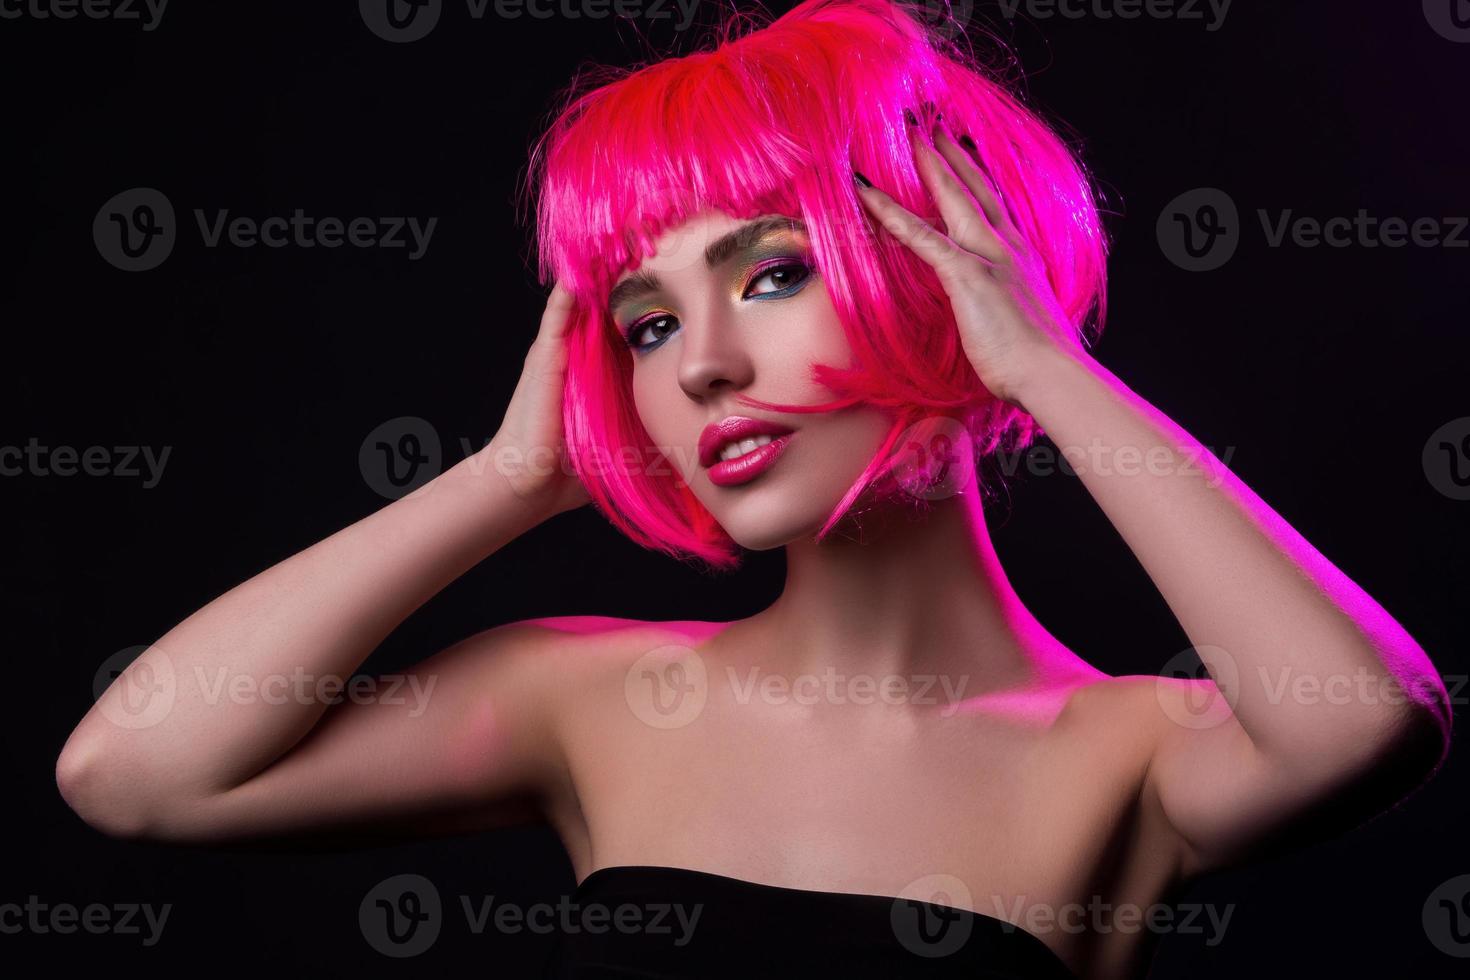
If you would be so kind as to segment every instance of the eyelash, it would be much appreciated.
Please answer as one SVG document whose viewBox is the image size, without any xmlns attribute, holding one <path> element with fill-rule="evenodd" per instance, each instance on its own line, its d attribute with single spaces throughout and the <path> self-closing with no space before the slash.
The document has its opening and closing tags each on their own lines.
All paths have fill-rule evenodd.
<svg viewBox="0 0 1470 980">
<path fill-rule="evenodd" d="M 792 295 L 806 285 L 815 274 L 815 270 L 807 260 L 796 258 L 783 258 L 768 262 L 755 270 L 745 288 L 744 298 L 782 298 Z M 647 326 L 666 319 L 676 319 L 671 313 L 655 313 L 638 320 L 627 329 L 625 339 L 629 347 L 636 353 L 647 353 L 658 346 L 672 334 L 672 330 L 659 339 L 640 344 L 635 339 Z M 804 274 L 796 283 L 773 291 L 759 294 L 755 297 L 748 297 L 748 291 L 756 283 L 775 272 L 797 268 Z"/>
</svg>

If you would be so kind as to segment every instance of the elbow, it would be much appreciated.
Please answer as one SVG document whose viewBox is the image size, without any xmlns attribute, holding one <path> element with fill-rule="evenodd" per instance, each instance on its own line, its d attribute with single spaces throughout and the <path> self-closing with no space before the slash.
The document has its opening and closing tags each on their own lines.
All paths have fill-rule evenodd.
<svg viewBox="0 0 1470 980">
<path fill-rule="evenodd" d="M 1452 715 L 1447 698 L 1424 698 L 1414 700 L 1397 713 L 1392 734 L 1386 741 L 1389 748 L 1384 765 L 1400 774 L 1405 795 L 1410 794 L 1429 781 L 1441 768 L 1449 753 L 1452 739 Z"/>
<path fill-rule="evenodd" d="M 1404 699 L 1405 716 L 1400 727 L 1406 751 L 1428 760 L 1426 777 L 1437 772 L 1449 753 L 1452 739 L 1453 717 L 1452 701 L 1438 673 L 1431 671 L 1419 676 L 1410 688 L 1410 696 Z"/>
<path fill-rule="evenodd" d="M 1422 647 L 1405 635 L 1402 643 L 1384 655 L 1381 643 L 1374 653 L 1382 659 L 1385 670 L 1373 701 L 1377 707 L 1377 728 L 1388 764 L 1402 771 L 1406 779 L 1415 780 L 1416 786 L 1425 782 L 1439 770 L 1450 751 L 1453 722 L 1453 702 L 1438 671 Z"/>
<path fill-rule="evenodd" d="M 64 745 L 55 765 L 55 781 L 59 794 L 68 807 L 90 827 L 113 839 L 134 840 L 147 836 L 147 824 L 134 809 L 107 789 L 114 781 L 115 772 L 109 772 L 107 760 L 101 757 L 95 746 L 86 744 L 73 737 Z"/>
<path fill-rule="evenodd" d="M 1423 743 L 1421 751 L 1425 758 L 1431 760 L 1426 777 L 1432 775 L 1439 770 L 1449 753 L 1451 747 L 1453 718 L 1452 712 L 1447 703 L 1431 711 L 1419 712 L 1417 739 Z"/>
</svg>

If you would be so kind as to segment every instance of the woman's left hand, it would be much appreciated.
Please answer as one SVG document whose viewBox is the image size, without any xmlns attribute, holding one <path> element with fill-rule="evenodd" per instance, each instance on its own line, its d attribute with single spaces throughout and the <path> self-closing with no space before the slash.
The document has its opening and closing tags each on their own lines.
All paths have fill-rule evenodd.
<svg viewBox="0 0 1470 980">
<path fill-rule="evenodd" d="M 909 211 L 881 189 L 858 182 L 858 195 L 870 213 L 899 240 L 934 269 L 952 304 L 963 348 L 982 383 L 995 396 L 1021 408 L 1037 363 L 1056 351 L 1082 350 L 1048 278 L 1042 260 L 1016 227 L 991 180 L 968 151 L 952 140 L 942 121 L 934 126 L 932 147 L 921 136 L 917 126 L 910 126 L 919 173 L 937 204 L 948 234 Z"/>
</svg>

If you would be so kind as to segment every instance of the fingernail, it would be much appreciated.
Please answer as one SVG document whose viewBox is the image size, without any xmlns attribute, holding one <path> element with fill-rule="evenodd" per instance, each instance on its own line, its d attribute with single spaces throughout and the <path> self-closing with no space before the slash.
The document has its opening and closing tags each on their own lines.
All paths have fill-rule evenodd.
<svg viewBox="0 0 1470 980">
<path fill-rule="evenodd" d="M 853 172 L 853 176 L 854 180 L 860 187 L 869 188 L 873 186 L 871 182 L 860 172 L 854 169 Z"/>
</svg>

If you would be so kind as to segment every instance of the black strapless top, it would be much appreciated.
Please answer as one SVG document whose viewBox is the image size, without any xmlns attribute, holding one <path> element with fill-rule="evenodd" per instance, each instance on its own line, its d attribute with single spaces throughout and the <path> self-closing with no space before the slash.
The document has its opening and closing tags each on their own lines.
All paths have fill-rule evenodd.
<svg viewBox="0 0 1470 980">
<path fill-rule="evenodd" d="M 650 980 L 808 976 L 990 980 L 1078 980 L 1042 939 L 1005 920 L 944 905 L 885 896 L 831 892 L 773 886 L 707 872 L 660 866 L 615 866 L 594 870 L 574 892 L 568 913 L 558 913 L 561 932 L 545 976 L 549 980 L 623 978 Z"/>
</svg>

